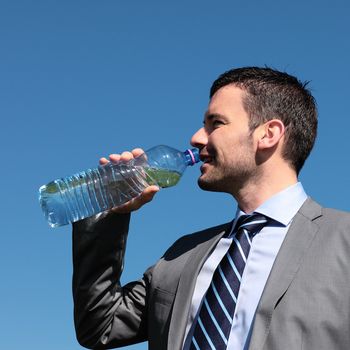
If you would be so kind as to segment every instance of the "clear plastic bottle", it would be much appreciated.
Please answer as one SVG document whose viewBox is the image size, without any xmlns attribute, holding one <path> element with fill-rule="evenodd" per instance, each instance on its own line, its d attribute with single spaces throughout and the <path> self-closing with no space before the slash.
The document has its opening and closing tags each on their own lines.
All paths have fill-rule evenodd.
<svg viewBox="0 0 350 350">
<path fill-rule="evenodd" d="M 197 149 L 189 149 L 183 152 L 167 146 L 162 145 L 151 148 L 140 156 L 125 163 L 115 163 L 109 162 L 108 164 L 84 171 L 65 178 L 57 179 L 39 188 L 39 199 L 41 207 L 50 226 L 55 227 L 71 223 L 123 204 L 140 194 L 148 185 L 156 185 L 163 188 L 176 185 L 187 166 L 193 165 L 199 161 L 199 153 Z"/>
</svg>

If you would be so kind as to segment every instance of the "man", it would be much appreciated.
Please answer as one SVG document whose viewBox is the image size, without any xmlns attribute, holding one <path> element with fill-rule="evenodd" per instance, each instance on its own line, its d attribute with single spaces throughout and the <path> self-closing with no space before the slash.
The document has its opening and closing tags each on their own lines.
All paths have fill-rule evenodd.
<svg viewBox="0 0 350 350">
<path fill-rule="evenodd" d="M 191 144 L 199 149 L 202 162 L 199 185 L 203 190 L 228 192 L 238 201 L 237 215 L 233 222 L 180 238 L 164 255 L 155 266 L 146 271 L 142 279 L 121 287 L 119 281 L 122 270 L 130 213 L 150 201 L 158 190 L 155 186 L 148 187 L 139 197 L 119 208 L 79 222 L 73 225 L 74 274 L 73 288 L 77 337 L 81 345 L 95 349 L 106 349 L 148 340 L 150 349 L 247 349 L 251 350 L 312 349 L 350 349 L 350 343 L 350 214 L 323 208 L 306 195 L 297 177 L 314 144 L 317 126 L 317 115 L 314 99 L 304 85 L 290 75 L 267 68 L 247 67 L 226 72 L 215 81 L 211 89 L 209 106 L 204 119 L 204 126 L 193 135 Z M 125 161 L 140 154 L 141 149 L 110 156 L 110 161 Z M 102 165 L 109 160 L 102 158 Z"/>
</svg>

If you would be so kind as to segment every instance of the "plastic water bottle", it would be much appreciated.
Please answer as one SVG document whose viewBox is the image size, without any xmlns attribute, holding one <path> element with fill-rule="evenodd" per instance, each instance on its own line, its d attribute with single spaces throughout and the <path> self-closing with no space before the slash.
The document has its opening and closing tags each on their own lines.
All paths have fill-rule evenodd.
<svg viewBox="0 0 350 350">
<path fill-rule="evenodd" d="M 161 145 L 150 149 L 138 157 L 126 162 L 114 163 L 110 162 L 104 165 L 78 173 L 68 177 L 55 180 L 39 188 L 39 199 L 41 207 L 50 226 L 55 227 L 71 223 L 121 205 L 137 196 L 147 187 L 151 185 L 156 185 L 163 188 L 176 185 L 188 165 L 189 166 L 199 162 L 199 153 L 197 149 L 189 149 L 183 152 L 167 146 Z"/>
</svg>

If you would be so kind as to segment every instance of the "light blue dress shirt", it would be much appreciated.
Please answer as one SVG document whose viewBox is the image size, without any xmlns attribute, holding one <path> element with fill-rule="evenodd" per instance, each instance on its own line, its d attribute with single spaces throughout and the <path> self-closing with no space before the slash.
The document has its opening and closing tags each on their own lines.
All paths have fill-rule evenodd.
<svg viewBox="0 0 350 350">
<path fill-rule="evenodd" d="M 237 302 L 232 326 L 228 343 L 228 349 L 243 350 L 247 349 L 249 345 L 251 327 L 256 310 L 258 304 L 275 259 L 285 237 L 289 227 L 295 215 L 307 198 L 301 183 L 298 182 L 273 196 L 254 211 L 258 213 L 263 214 L 274 220 L 273 224 L 265 227 L 254 237 L 243 275 Z M 221 239 L 212 253 L 205 262 L 197 278 L 186 329 L 186 334 L 184 344 L 184 350 L 188 350 L 190 345 L 194 326 L 203 297 L 211 282 L 214 272 L 221 260 L 228 250 L 232 240 L 232 237 Z M 232 227 L 234 228 L 238 218 L 242 215 L 249 214 L 243 212 L 238 208 L 236 214 L 235 220 Z"/>
</svg>

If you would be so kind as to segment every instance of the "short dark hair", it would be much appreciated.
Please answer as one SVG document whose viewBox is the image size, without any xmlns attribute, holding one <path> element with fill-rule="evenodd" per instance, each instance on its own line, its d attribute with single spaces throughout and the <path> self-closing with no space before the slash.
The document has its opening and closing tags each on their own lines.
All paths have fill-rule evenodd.
<svg viewBox="0 0 350 350">
<path fill-rule="evenodd" d="M 267 67 L 244 67 L 227 71 L 218 77 L 214 82 L 210 91 L 210 98 L 221 88 L 230 84 L 237 86 L 246 92 L 243 103 L 250 119 L 249 125 L 252 130 L 267 121 L 273 119 L 280 119 L 284 124 L 286 128 L 285 134 L 286 138 L 283 151 L 283 156 L 294 168 L 298 174 L 312 149 L 317 135 L 317 109 L 316 102 L 310 91 L 306 88 L 308 82 L 303 83 L 293 76 Z"/>
</svg>

